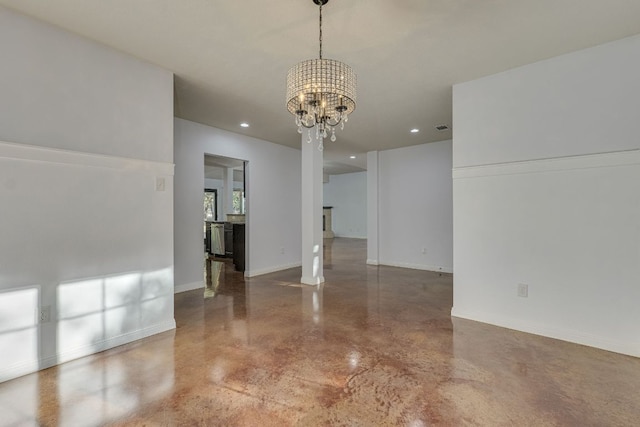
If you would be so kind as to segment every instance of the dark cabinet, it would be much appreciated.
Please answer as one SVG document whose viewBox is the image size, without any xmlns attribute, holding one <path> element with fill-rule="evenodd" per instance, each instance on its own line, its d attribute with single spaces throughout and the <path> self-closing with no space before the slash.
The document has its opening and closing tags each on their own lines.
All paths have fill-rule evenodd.
<svg viewBox="0 0 640 427">
<path fill-rule="evenodd" d="M 224 240 L 225 256 L 229 258 L 233 256 L 234 249 L 233 244 L 233 223 L 229 222 L 224 222 Z"/>
<path fill-rule="evenodd" d="M 204 245 L 205 253 L 209 254 L 213 253 L 211 251 L 211 223 L 209 222 L 205 222 L 205 234 Z"/>
<path fill-rule="evenodd" d="M 235 270 L 243 272 L 245 271 L 245 223 L 233 223 L 232 231 L 233 249 L 233 262 L 235 266 Z"/>
</svg>

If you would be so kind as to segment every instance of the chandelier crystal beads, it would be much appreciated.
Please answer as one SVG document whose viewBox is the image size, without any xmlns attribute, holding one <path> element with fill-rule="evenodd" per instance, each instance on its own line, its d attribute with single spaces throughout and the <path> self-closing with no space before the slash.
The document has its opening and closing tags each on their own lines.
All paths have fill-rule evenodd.
<svg viewBox="0 0 640 427">
<path fill-rule="evenodd" d="M 319 42 L 320 46 L 319 59 L 314 59 L 302 61 L 289 70 L 287 77 L 287 107 L 290 112 L 295 115 L 295 121 L 299 133 L 303 133 L 303 128 L 309 128 L 307 142 L 311 142 L 311 129 L 315 127 L 316 137 L 320 141 L 318 149 L 323 150 L 323 140 L 331 133 L 331 142 L 336 140 L 335 127 L 339 125 L 343 128 L 348 119 L 349 114 L 355 110 L 356 104 L 356 76 L 351 67 L 344 63 L 333 59 L 322 59 L 322 7 L 329 0 L 313 0 L 319 7 Z"/>
</svg>

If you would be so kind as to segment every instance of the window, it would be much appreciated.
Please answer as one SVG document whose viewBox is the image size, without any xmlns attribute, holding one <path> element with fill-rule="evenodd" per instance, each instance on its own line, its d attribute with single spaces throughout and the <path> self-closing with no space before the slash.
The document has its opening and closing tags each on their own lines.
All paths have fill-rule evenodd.
<svg viewBox="0 0 640 427">
<path fill-rule="evenodd" d="M 245 214 L 245 202 L 244 191 L 240 189 L 235 189 L 233 192 L 233 196 L 232 205 L 234 214 Z"/>
<path fill-rule="evenodd" d="M 205 189 L 204 196 L 204 221 L 217 221 L 218 216 L 217 211 L 217 189 Z M 235 201 L 234 204 L 235 207 Z"/>
</svg>

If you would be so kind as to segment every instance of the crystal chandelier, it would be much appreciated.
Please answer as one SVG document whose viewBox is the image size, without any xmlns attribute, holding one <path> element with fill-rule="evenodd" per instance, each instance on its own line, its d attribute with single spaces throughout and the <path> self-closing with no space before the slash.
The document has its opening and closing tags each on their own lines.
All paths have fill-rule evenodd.
<svg viewBox="0 0 640 427">
<path fill-rule="evenodd" d="M 355 110 L 356 102 L 356 76 L 349 65 L 336 60 L 322 58 L 322 7 L 330 0 L 312 0 L 319 8 L 319 59 L 314 59 L 302 61 L 289 70 L 287 77 L 287 109 L 294 115 L 299 134 L 303 132 L 303 127 L 309 129 L 307 143 L 311 142 L 311 129 L 315 127 L 316 137 L 319 141 L 319 150 L 323 151 L 323 140 L 331 133 L 331 142 L 336 140 L 335 127 L 339 125 L 343 128 L 348 119 L 348 115 Z"/>
</svg>

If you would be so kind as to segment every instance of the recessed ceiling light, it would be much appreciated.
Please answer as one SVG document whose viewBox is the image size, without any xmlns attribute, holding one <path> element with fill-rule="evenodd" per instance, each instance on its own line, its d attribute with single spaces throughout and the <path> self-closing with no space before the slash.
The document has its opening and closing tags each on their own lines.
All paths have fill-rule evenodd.
<svg viewBox="0 0 640 427">
<path fill-rule="evenodd" d="M 409 132 L 414 133 L 418 133 L 419 131 L 419 129 L 418 128 L 414 128 Z"/>
<path fill-rule="evenodd" d="M 356 159 L 356 156 L 355 155 L 351 155 L 350 158 L 351 159 Z"/>
<path fill-rule="evenodd" d="M 245 122 L 241 123 L 240 126 L 244 128 L 248 128 L 249 126 L 249 124 Z"/>
</svg>

